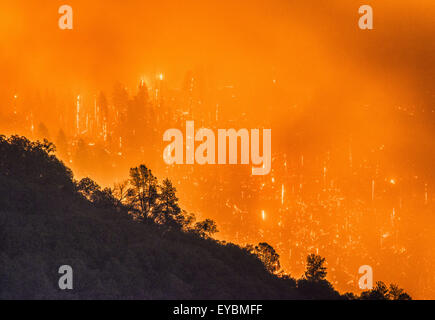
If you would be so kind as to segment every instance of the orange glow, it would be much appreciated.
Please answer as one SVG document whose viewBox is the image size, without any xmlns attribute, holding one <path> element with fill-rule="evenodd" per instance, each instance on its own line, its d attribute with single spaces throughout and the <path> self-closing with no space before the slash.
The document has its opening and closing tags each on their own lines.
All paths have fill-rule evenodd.
<svg viewBox="0 0 435 320">
<path fill-rule="evenodd" d="M 25 2 L 15 1 L 0 4 L 0 66 L 2 81 L 0 88 L 0 134 L 20 134 L 32 139 L 47 138 L 56 144 L 58 156 L 70 166 L 77 178 L 88 176 L 106 187 L 128 178 L 128 169 L 144 162 L 161 179 L 168 177 L 176 186 L 182 209 L 216 220 L 219 231 L 217 238 L 241 244 L 267 242 L 278 251 L 284 271 L 296 277 L 303 275 L 306 255 L 316 251 L 328 261 L 328 278 L 338 290 L 358 292 L 357 281 L 359 265 L 372 265 L 376 279 L 399 284 L 415 298 L 435 298 L 435 281 L 432 268 L 435 264 L 435 170 L 435 125 L 434 64 L 435 4 L 434 0 L 406 1 L 381 1 L 374 6 L 375 30 L 363 31 L 358 28 L 358 11 L 361 1 L 284 1 L 140 1 L 67 1 L 74 11 L 74 30 L 60 30 L 57 25 L 59 3 L 30 0 Z M 252 176 L 250 165 L 165 165 L 162 155 L 165 145 L 161 137 L 168 128 L 182 129 L 189 119 L 206 128 L 272 128 L 272 172 L 264 177 Z"/>
</svg>

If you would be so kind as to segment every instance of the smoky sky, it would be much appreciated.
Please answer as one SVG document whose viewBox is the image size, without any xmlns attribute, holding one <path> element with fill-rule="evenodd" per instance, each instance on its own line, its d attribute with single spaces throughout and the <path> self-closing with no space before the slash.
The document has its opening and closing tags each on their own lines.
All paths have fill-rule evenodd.
<svg viewBox="0 0 435 320">
<path fill-rule="evenodd" d="M 243 125 L 252 128 L 272 128 L 272 154 L 284 153 L 294 160 L 303 155 L 307 162 L 330 152 L 345 166 L 350 145 L 353 159 L 363 161 L 375 153 L 389 177 L 417 177 L 433 188 L 435 177 L 433 166 L 435 159 L 435 107 L 434 75 L 435 71 L 435 2 L 431 0 L 230 0 L 174 1 L 52 0 L 0 1 L 0 120 L 11 108 L 16 94 L 26 117 L 29 109 L 34 112 L 36 126 L 42 121 L 52 133 L 59 131 L 60 120 L 48 112 L 49 108 L 59 108 L 56 113 L 75 112 L 75 97 L 83 95 L 84 104 L 95 101 L 89 98 L 103 91 L 110 100 L 114 83 L 119 82 L 130 88 L 137 88 L 139 81 L 163 72 L 168 88 L 182 88 L 186 72 L 200 70 L 211 87 L 234 87 L 235 102 L 219 108 L 219 117 L 226 111 L 230 118 L 244 120 Z M 135 158 L 126 160 L 126 167 L 98 174 L 101 170 L 99 163 L 87 163 L 94 179 L 112 183 L 115 175 L 124 177 L 129 167 L 137 165 Z M 358 8 L 363 4 L 372 5 L 374 14 L 374 30 L 358 29 Z M 58 8 L 65 3 L 73 8 L 73 30 L 60 30 L 58 26 Z M 57 103 L 34 97 L 45 91 L 61 97 Z M 180 185 L 180 202 L 192 190 L 190 184 Z M 222 212 L 217 222 L 225 221 L 226 212 Z M 416 219 L 418 227 L 428 222 Z M 422 215 L 421 210 L 415 210 L 415 216 Z M 414 109 L 426 110 L 417 115 Z M 138 91 L 128 90 L 131 97 Z M 259 205 L 254 198 L 252 207 Z M 167 129 L 163 123 L 161 134 Z M 205 113 L 195 112 L 201 118 Z M 4 122 L 11 127 L 8 118 Z"/>
<path fill-rule="evenodd" d="M 277 77 L 283 85 L 314 90 L 328 86 L 332 90 L 340 90 L 340 83 L 346 83 L 347 90 L 365 90 L 381 83 L 383 90 L 397 90 L 397 86 L 406 88 L 405 94 L 416 95 L 432 92 L 434 46 L 433 42 L 435 6 L 432 1 L 367 1 L 374 9 L 374 30 L 362 31 L 357 28 L 359 1 L 157 1 L 72 1 L 16 1 L 1 5 L 0 37 L 1 41 L 0 65 L 4 79 L 11 86 L 35 86 L 80 88 L 84 86 L 103 87 L 118 80 L 127 83 L 135 81 L 144 73 L 163 71 L 177 85 L 187 70 L 200 66 L 208 70 L 221 83 L 248 83 L 254 87 L 259 86 L 265 77 Z M 57 10 L 61 4 L 68 4 L 73 8 L 74 30 L 59 31 Z"/>
</svg>

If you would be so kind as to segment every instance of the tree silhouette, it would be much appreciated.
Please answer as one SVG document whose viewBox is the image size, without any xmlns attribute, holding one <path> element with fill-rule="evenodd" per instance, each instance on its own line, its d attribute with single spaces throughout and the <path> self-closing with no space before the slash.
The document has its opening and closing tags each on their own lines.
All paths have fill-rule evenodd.
<svg viewBox="0 0 435 320">
<path fill-rule="evenodd" d="M 95 191 L 92 195 L 91 200 L 97 207 L 104 208 L 119 208 L 118 203 L 116 199 L 113 195 L 112 190 L 109 188 L 103 188 L 105 189 L 100 189 Z"/>
<path fill-rule="evenodd" d="M 312 281 L 320 281 L 325 279 L 327 274 L 326 269 L 324 265 L 325 261 L 325 259 L 318 255 L 314 254 L 311 254 L 307 256 L 307 263 L 306 270 L 304 275 L 305 279 Z"/>
<path fill-rule="evenodd" d="M 12 175 L 30 180 L 37 184 L 52 183 L 56 185 L 61 189 L 74 187 L 72 180 L 72 173 L 70 169 L 66 168 L 62 161 L 58 160 L 54 154 L 55 150 L 55 146 L 48 140 L 32 142 L 24 137 L 16 136 L 11 136 L 9 139 L 0 134 L 0 171 L 4 176 Z"/>
<path fill-rule="evenodd" d="M 411 300 L 411 298 L 405 291 L 394 284 L 390 284 L 389 289 L 388 296 L 390 300 Z"/>
<path fill-rule="evenodd" d="M 201 236 L 206 236 L 211 237 L 213 234 L 218 232 L 217 226 L 215 222 L 213 220 L 209 219 L 204 219 L 206 220 L 198 222 L 195 224 L 194 231 L 196 232 Z"/>
<path fill-rule="evenodd" d="M 115 183 L 113 189 L 113 195 L 117 201 L 118 205 L 125 205 L 125 200 L 127 199 L 128 195 L 128 180 L 123 181 L 118 183 Z"/>
<path fill-rule="evenodd" d="M 297 281 L 297 286 L 299 290 L 306 295 L 314 298 L 315 299 L 338 299 L 342 296 L 335 290 L 333 286 L 326 278 L 326 268 L 324 265 L 325 259 L 318 255 L 314 254 L 307 255 L 307 263 L 306 270 L 303 277 Z"/>
<path fill-rule="evenodd" d="M 248 247 L 248 250 L 258 256 L 258 257 L 263 263 L 268 271 L 272 273 L 277 273 L 281 268 L 279 259 L 279 255 L 272 246 L 265 242 L 261 243 L 254 247 L 256 248 Z"/>
<path fill-rule="evenodd" d="M 366 291 L 362 292 L 361 297 L 362 300 L 388 300 L 389 298 L 388 293 L 388 289 L 384 282 L 380 281 L 378 281 L 373 289 Z"/>
<path fill-rule="evenodd" d="M 110 208 L 114 208 L 118 206 L 118 203 L 112 192 L 111 188 L 106 188 L 102 189 L 97 183 L 88 177 L 87 177 L 82 179 L 78 182 L 76 187 L 78 192 L 82 194 L 87 199 L 99 207 Z"/>
<path fill-rule="evenodd" d="M 91 200 L 93 195 L 96 191 L 100 190 L 101 188 L 97 183 L 88 177 L 86 177 L 82 179 L 77 183 L 77 191 L 79 192 L 85 197 L 89 200 Z"/>
<path fill-rule="evenodd" d="M 155 206 L 158 197 L 157 190 L 157 179 L 152 173 L 146 166 L 142 164 L 138 167 L 132 168 L 130 170 L 130 183 L 131 187 L 128 191 L 128 197 L 132 205 L 139 213 L 142 218 L 149 218 Z"/>
<path fill-rule="evenodd" d="M 173 225 L 178 224 L 179 217 L 181 210 L 178 204 L 178 199 L 176 196 L 176 188 L 171 184 L 173 183 L 167 178 L 163 180 L 161 187 L 159 186 L 160 190 L 160 194 L 158 196 L 159 202 L 154 211 L 154 215 L 158 223 L 164 223 Z"/>
<path fill-rule="evenodd" d="M 195 223 L 196 219 L 196 217 L 194 213 L 191 213 L 184 210 L 183 209 L 181 213 L 179 216 L 178 222 L 182 228 L 183 230 L 188 231 L 193 229 L 195 228 L 191 226 Z"/>
<path fill-rule="evenodd" d="M 411 300 L 411 298 L 405 291 L 394 284 L 390 284 L 389 289 L 384 282 L 378 281 L 373 289 L 366 291 L 362 292 L 360 299 L 365 300 Z"/>
</svg>

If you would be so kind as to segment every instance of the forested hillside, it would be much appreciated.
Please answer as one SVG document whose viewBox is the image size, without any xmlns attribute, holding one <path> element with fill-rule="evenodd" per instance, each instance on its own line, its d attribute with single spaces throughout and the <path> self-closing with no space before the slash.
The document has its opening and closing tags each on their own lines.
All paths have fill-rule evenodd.
<svg viewBox="0 0 435 320">
<path fill-rule="evenodd" d="M 129 182 L 111 189 L 103 189 L 90 179 L 74 180 L 72 172 L 54 155 L 54 146 L 48 142 L 32 142 L 22 137 L 15 136 L 8 138 L 0 135 L 0 299 L 309 299 L 318 298 L 325 299 L 356 298 L 349 294 L 340 296 L 325 278 L 326 271 L 319 256 L 309 256 L 306 276 L 298 281 L 279 271 L 279 257 L 267 243 L 242 248 L 233 244 L 213 240 L 212 235 L 218 227 L 210 220 L 195 222 L 193 217 L 179 208 L 174 188 L 168 179 L 161 184 L 144 165 L 131 169 Z M 74 286 L 72 290 L 60 290 L 58 284 L 59 276 L 58 270 L 61 265 L 69 265 L 73 268 Z M 394 297 L 391 289 L 374 290 L 366 292 L 364 298 L 408 298 L 398 287 Z"/>
</svg>

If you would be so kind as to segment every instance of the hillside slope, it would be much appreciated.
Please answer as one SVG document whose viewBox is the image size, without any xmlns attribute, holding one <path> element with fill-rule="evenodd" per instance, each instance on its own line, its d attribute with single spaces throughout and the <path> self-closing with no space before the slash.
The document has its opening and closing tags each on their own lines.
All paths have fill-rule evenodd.
<svg viewBox="0 0 435 320">
<path fill-rule="evenodd" d="M 284 279 L 271 275 L 257 257 L 232 244 L 224 244 L 211 239 L 204 239 L 193 233 L 171 230 L 161 225 L 133 221 L 124 211 L 96 206 L 78 193 L 71 172 L 52 153 L 52 144 L 32 142 L 20 137 L 5 138 L 0 136 L 0 299 L 297 299 L 306 298 L 299 292 L 293 279 Z M 73 268 L 74 289 L 61 291 L 58 286 L 59 275 L 58 270 L 61 265 L 69 265 Z"/>
</svg>

